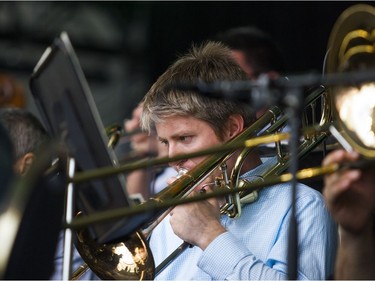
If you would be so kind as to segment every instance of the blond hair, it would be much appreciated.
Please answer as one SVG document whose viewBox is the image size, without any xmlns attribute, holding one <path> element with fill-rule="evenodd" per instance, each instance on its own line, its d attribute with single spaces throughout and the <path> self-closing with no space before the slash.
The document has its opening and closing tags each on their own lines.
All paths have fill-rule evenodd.
<svg viewBox="0 0 375 281">
<path fill-rule="evenodd" d="M 162 121 L 164 118 L 174 116 L 192 116 L 208 123 L 213 129 L 217 136 L 221 138 L 229 117 L 234 114 L 240 114 L 243 118 L 246 126 L 250 125 L 254 120 L 254 111 L 247 105 L 223 99 L 218 99 L 210 98 L 199 93 L 177 88 L 172 86 L 180 83 L 194 83 L 201 81 L 208 83 L 212 83 L 216 81 L 229 81 L 248 80 L 246 74 L 235 61 L 232 57 L 230 50 L 221 43 L 217 42 L 208 41 L 199 46 L 193 45 L 189 52 L 178 59 L 157 79 L 143 99 L 143 112 L 141 122 L 142 128 L 149 132 L 155 130 L 155 124 Z"/>
</svg>

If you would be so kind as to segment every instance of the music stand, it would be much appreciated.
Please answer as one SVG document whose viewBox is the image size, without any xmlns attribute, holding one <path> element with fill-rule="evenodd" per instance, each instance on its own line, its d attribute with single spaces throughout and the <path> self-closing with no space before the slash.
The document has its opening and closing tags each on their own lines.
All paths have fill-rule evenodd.
<svg viewBox="0 0 375 281">
<path fill-rule="evenodd" d="M 118 165 L 118 161 L 113 151 L 107 148 L 108 138 L 105 133 L 105 129 L 103 125 L 87 82 L 67 34 L 63 31 L 53 42 L 44 53 L 34 69 L 30 79 L 30 86 L 33 97 L 49 132 L 67 145 L 71 157 L 75 159 L 78 171 Z M 117 175 L 103 179 L 97 180 L 75 185 L 76 207 L 86 215 L 128 206 L 132 203 L 127 194 L 125 187 L 125 180 L 123 175 Z M 127 218 L 93 225 L 89 227 L 91 237 L 99 242 L 107 242 L 121 237 Z"/>
</svg>

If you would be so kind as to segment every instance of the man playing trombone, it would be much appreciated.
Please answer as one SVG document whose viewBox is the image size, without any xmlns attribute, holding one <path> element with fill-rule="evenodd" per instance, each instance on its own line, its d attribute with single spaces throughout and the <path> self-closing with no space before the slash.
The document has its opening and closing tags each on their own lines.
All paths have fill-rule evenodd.
<svg viewBox="0 0 375 281">
<path fill-rule="evenodd" d="M 242 207 L 242 215 L 235 219 L 219 214 L 224 199 L 216 197 L 203 201 L 176 206 L 172 211 L 153 231 L 149 239 L 156 266 L 161 263 L 184 241 L 191 245 L 157 274 L 156 279 L 165 280 L 183 280 L 214 279 L 225 280 L 288 279 L 288 242 L 289 222 L 291 215 L 291 184 L 277 184 L 260 190 L 258 198 Z M 165 145 L 170 157 L 182 154 L 186 154 L 222 144 L 235 138 L 255 121 L 254 112 L 247 104 L 220 99 L 211 99 L 195 92 L 175 88 L 170 86 L 180 83 L 194 83 L 200 80 L 204 82 L 246 80 L 247 76 L 233 59 L 229 50 L 220 43 L 208 42 L 199 46 L 193 46 L 189 53 L 181 57 L 162 74 L 147 93 L 143 101 L 142 127 L 150 133 L 155 131 L 160 142 Z M 296 216 L 298 224 L 298 269 L 296 275 L 297 279 L 326 279 L 333 271 L 337 239 L 336 227 L 325 206 L 323 197 L 318 191 L 298 183 L 296 201 Z M 271 158 L 262 163 L 255 149 L 246 158 L 241 169 L 241 179 L 262 178 L 262 174 L 274 164 L 275 159 Z M 191 170 L 207 158 L 207 155 L 169 163 L 177 170 L 182 169 Z M 212 192 L 212 179 L 221 174 L 218 168 L 189 195 L 194 197 L 203 189 L 208 192 Z M 236 158 L 232 156 L 226 163 L 229 172 L 234 166 Z"/>
</svg>

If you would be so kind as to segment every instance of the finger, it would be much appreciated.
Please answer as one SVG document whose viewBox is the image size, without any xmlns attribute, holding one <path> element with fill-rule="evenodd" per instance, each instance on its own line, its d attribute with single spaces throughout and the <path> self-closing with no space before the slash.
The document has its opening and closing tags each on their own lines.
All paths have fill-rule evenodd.
<svg viewBox="0 0 375 281">
<path fill-rule="evenodd" d="M 149 143 L 149 137 L 148 135 L 144 133 L 139 133 L 141 134 L 136 134 L 131 137 L 132 142 L 142 142 Z"/>
<path fill-rule="evenodd" d="M 220 204 L 218 198 L 219 197 L 210 197 L 212 198 L 208 198 L 207 201 L 209 203 L 213 206 L 220 208 Z M 201 194 L 210 193 L 214 192 L 213 188 L 209 185 L 205 185 L 199 192 Z"/>
<path fill-rule="evenodd" d="M 338 150 L 330 153 L 324 158 L 322 164 L 323 166 L 327 166 L 333 163 L 336 163 L 342 161 L 344 158 L 345 151 L 343 150 Z"/>
<path fill-rule="evenodd" d="M 353 170 L 349 171 L 346 171 L 343 173 L 335 175 L 330 177 L 325 181 L 325 185 L 323 190 L 323 194 L 329 202 L 334 202 L 339 196 L 352 187 L 355 182 L 360 178 L 361 174 L 362 173 L 358 170 Z"/>
<path fill-rule="evenodd" d="M 346 188 L 343 185 L 349 185 L 360 179 L 362 173 L 361 171 L 356 169 L 357 170 L 344 170 L 336 172 L 331 175 L 327 175 L 324 179 L 325 186 L 329 187 L 330 186 L 334 186 L 336 185 L 343 186 L 342 188 Z"/>
<path fill-rule="evenodd" d="M 134 119 L 128 119 L 124 121 L 124 128 L 126 132 L 131 132 L 137 129 L 139 129 L 140 126 L 139 121 L 140 120 L 136 119 L 132 118 Z"/>
<path fill-rule="evenodd" d="M 127 129 L 128 124 L 127 126 L 128 122 L 129 124 L 130 119 L 124 119 L 123 121 L 123 125 L 125 132 Z"/>
<path fill-rule="evenodd" d="M 132 142 L 130 145 L 131 149 L 139 153 L 146 153 L 146 154 L 148 153 L 150 149 L 149 150 L 149 145 L 146 143 L 140 143 Z"/>
<path fill-rule="evenodd" d="M 344 150 L 340 149 L 341 150 L 337 150 L 330 153 L 325 157 L 322 163 L 323 166 L 326 166 L 335 163 L 341 163 L 347 161 L 355 161 L 359 159 L 359 154 L 356 152 L 348 152 Z"/>
</svg>

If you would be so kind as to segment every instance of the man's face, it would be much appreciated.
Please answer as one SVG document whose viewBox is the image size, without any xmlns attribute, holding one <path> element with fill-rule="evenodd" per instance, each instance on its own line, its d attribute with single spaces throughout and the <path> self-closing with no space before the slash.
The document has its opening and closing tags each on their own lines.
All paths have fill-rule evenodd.
<svg viewBox="0 0 375 281">
<path fill-rule="evenodd" d="M 159 141 L 163 144 L 168 152 L 168 156 L 171 157 L 181 154 L 187 154 L 214 146 L 223 143 L 223 141 L 219 139 L 212 128 L 205 122 L 190 116 L 190 117 L 175 116 L 173 117 L 166 118 L 161 122 L 156 124 L 156 129 Z M 177 170 L 183 167 L 188 170 L 193 168 L 198 164 L 204 160 L 208 156 L 203 156 L 171 163 L 169 164 Z"/>
</svg>

